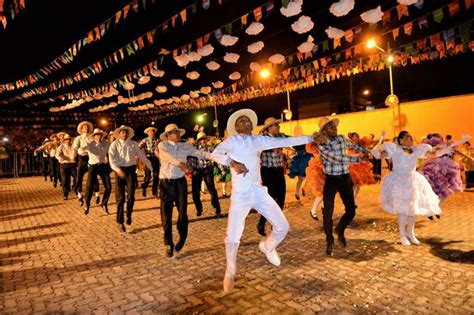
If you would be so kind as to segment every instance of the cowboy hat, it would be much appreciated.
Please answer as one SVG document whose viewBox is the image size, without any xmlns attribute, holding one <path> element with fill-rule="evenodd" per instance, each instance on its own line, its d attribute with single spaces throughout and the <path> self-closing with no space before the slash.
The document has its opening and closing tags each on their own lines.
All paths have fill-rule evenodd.
<svg viewBox="0 0 474 315">
<path fill-rule="evenodd" d="M 61 136 L 64 137 L 67 133 L 62 131 L 60 132 L 59 132 L 55 135 L 59 138 L 61 138 Z"/>
<path fill-rule="evenodd" d="M 278 124 L 282 121 L 279 119 L 277 119 L 273 117 L 269 117 L 264 121 L 264 125 L 261 130 L 262 132 L 266 131 L 269 127 L 275 124 Z"/>
<path fill-rule="evenodd" d="M 93 131 L 93 135 L 100 134 L 103 136 L 107 135 L 108 134 L 104 131 L 98 128 L 95 128 Z"/>
<path fill-rule="evenodd" d="M 180 128 L 175 124 L 169 124 L 165 127 L 165 131 L 164 132 L 160 134 L 160 138 L 162 141 L 166 141 L 167 139 L 167 134 L 172 131 L 178 130 L 180 132 L 180 136 L 182 136 L 185 134 L 185 130 Z"/>
<path fill-rule="evenodd" d="M 121 130 L 127 130 L 128 134 L 127 137 L 126 141 L 127 140 L 131 139 L 134 135 L 134 130 L 132 128 L 125 125 L 121 125 L 121 126 L 114 130 L 114 134 L 115 138 L 120 139 L 118 135 Z"/>
<path fill-rule="evenodd" d="M 49 139 L 52 140 L 55 138 L 56 138 L 57 140 L 58 136 L 57 134 L 52 134 Z"/>
<path fill-rule="evenodd" d="M 148 134 L 149 131 L 154 130 L 156 132 L 157 132 L 157 128 L 153 127 L 149 127 L 145 129 L 144 132 L 146 134 Z"/>
<path fill-rule="evenodd" d="M 48 142 L 51 140 L 49 138 L 45 138 L 43 142 L 43 144 Z"/>
<path fill-rule="evenodd" d="M 229 136 L 233 136 L 233 135 L 237 134 L 237 132 L 235 128 L 235 124 L 238 118 L 242 116 L 248 117 L 251 121 L 254 129 L 257 125 L 258 119 L 256 114 L 253 110 L 249 109 L 242 109 L 233 113 L 229 118 L 227 122 L 227 129 Z"/>
<path fill-rule="evenodd" d="M 77 132 L 80 134 L 82 134 L 81 130 L 84 125 L 87 125 L 88 127 L 88 133 L 89 133 L 93 130 L 93 126 L 92 123 L 91 123 L 87 121 L 83 121 L 79 123 L 77 127 Z"/>
<path fill-rule="evenodd" d="M 324 127 L 328 124 L 332 122 L 337 127 L 339 123 L 339 119 L 337 118 L 331 119 L 328 117 L 322 117 L 319 121 L 319 126 L 320 130 L 324 129 Z"/>
<path fill-rule="evenodd" d="M 64 132 L 63 140 L 71 140 L 71 136 L 69 134 L 65 133 Z"/>
<path fill-rule="evenodd" d="M 208 138 L 208 137 L 205 132 L 202 131 L 198 133 L 196 139 L 196 141 L 199 141 L 203 139 Z"/>
</svg>

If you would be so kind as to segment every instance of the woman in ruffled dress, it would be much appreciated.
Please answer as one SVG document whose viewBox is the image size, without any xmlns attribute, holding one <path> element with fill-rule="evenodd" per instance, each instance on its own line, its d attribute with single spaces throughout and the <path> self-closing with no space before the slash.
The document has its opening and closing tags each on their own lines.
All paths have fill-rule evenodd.
<svg viewBox="0 0 474 315">
<path fill-rule="evenodd" d="M 310 160 L 306 169 L 306 175 L 307 175 L 305 187 L 316 196 L 312 207 L 310 211 L 311 217 L 315 220 L 319 220 L 317 213 L 318 210 L 322 204 L 323 200 L 323 191 L 325 180 L 325 175 L 323 169 L 323 164 L 320 158 L 319 152 L 317 148 L 319 144 L 314 141 L 305 145 L 306 152 L 307 152 L 313 156 Z"/>
<path fill-rule="evenodd" d="M 353 182 L 354 200 L 356 201 L 361 186 L 375 184 L 376 182 L 373 172 L 373 167 L 372 163 L 363 161 L 362 162 L 349 164 L 349 173 Z M 355 132 L 348 133 L 349 140 L 365 148 L 369 148 L 369 142 L 367 138 L 360 138 L 359 134 Z M 353 149 L 349 149 L 348 155 L 360 155 L 360 153 Z"/>
<path fill-rule="evenodd" d="M 292 159 L 290 165 L 288 177 L 293 178 L 297 177 L 296 189 L 295 196 L 296 200 L 300 200 L 300 190 L 303 196 L 305 196 L 305 192 L 304 188 L 303 183 L 306 177 L 306 169 L 308 166 L 309 161 L 313 156 L 307 152 L 306 153 L 305 145 L 300 145 L 292 147 L 296 150 L 296 155 Z"/>
</svg>

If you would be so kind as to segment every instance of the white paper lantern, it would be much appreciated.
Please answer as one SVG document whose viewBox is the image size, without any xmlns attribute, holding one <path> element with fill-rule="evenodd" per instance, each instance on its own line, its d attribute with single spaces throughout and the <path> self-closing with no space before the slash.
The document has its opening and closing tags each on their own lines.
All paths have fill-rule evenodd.
<svg viewBox="0 0 474 315">
<path fill-rule="evenodd" d="M 163 77 L 165 73 L 163 70 L 157 69 L 152 69 L 150 72 L 150 74 L 154 77 Z"/>
<path fill-rule="evenodd" d="M 297 1 L 289 2 L 286 8 L 285 7 L 281 7 L 280 10 L 281 14 L 285 16 L 286 17 L 290 17 L 295 16 L 301 13 L 302 11 L 302 0 L 301 1 Z"/>
<path fill-rule="evenodd" d="M 205 87 L 201 87 L 200 92 L 204 94 L 208 94 L 211 93 L 211 87 L 209 86 L 203 86 Z"/>
<path fill-rule="evenodd" d="M 384 14 L 381 9 L 381 8 L 380 4 L 377 8 L 370 10 L 367 11 L 361 14 L 360 16 L 363 21 L 367 23 L 372 24 L 376 23 L 382 20 L 383 14 Z"/>
<path fill-rule="evenodd" d="M 211 61 L 207 63 L 206 66 L 209 70 L 214 71 L 220 68 L 220 64 L 218 64 L 218 63 L 214 61 Z"/>
<path fill-rule="evenodd" d="M 171 79 L 171 84 L 176 87 L 178 87 L 182 85 L 183 81 L 180 79 L 173 79 L 172 81 Z"/>
<path fill-rule="evenodd" d="M 227 62 L 230 63 L 237 63 L 239 58 L 241 56 L 235 53 L 226 53 L 226 54 L 223 59 Z"/>
<path fill-rule="evenodd" d="M 238 41 L 238 37 L 233 36 L 229 35 L 225 34 L 227 35 L 223 35 L 220 42 L 223 46 L 232 46 Z"/>
<path fill-rule="evenodd" d="M 252 44 L 247 47 L 248 52 L 254 54 L 262 50 L 264 46 L 264 45 L 263 41 L 259 41 Z"/>
<path fill-rule="evenodd" d="M 190 91 L 190 97 L 193 98 L 198 98 L 199 97 L 199 93 L 194 91 Z"/>
<path fill-rule="evenodd" d="M 165 93 L 167 91 L 167 87 L 165 86 L 157 86 L 155 90 L 159 93 Z"/>
<path fill-rule="evenodd" d="M 188 58 L 187 54 L 181 54 L 183 55 L 175 56 L 174 59 L 178 65 L 178 66 L 182 67 L 186 67 L 189 63 L 189 56 Z"/>
<path fill-rule="evenodd" d="M 191 80 L 195 80 L 199 78 L 200 74 L 196 71 L 191 71 L 193 72 L 188 72 L 186 75 L 187 78 Z"/>
<path fill-rule="evenodd" d="M 294 22 L 291 26 L 293 30 L 294 31 L 300 34 L 302 34 L 308 32 L 314 27 L 314 23 L 312 21 L 310 17 L 302 15 L 296 22 Z"/>
<path fill-rule="evenodd" d="M 259 63 L 255 62 L 251 62 L 250 67 L 251 70 L 254 71 L 259 71 L 261 69 L 261 65 Z"/>
<path fill-rule="evenodd" d="M 221 81 L 215 81 L 217 82 L 213 82 L 212 84 L 214 88 L 219 89 L 223 87 L 224 85 L 225 84 Z"/>
<path fill-rule="evenodd" d="M 315 44 L 311 42 L 304 42 L 298 46 L 298 50 L 302 53 L 307 53 L 311 51 L 312 51 L 315 46 Z"/>
<path fill-rule="evenodd" d="M 139 84 L 143 85 L 149 82 L 150 81 L 150 77 L 148 76 L 142 76 L 138 81 Z"/>
<path fill-rule="evenodd" d="M 280 64 L 284 62 L 285 61 L 285 57 L 283 55 L 279 54 L 275 54 L 271 56 L 268 60 L 270 62 L 274 64 Z"/>
<path fill-rule="evenodd" d="M 343 30 L 333 27 L 328 27 L 325 31 L 327 34 L 329 38 L 334 39 L 338 39 L 343 37 L 345 32 Z"/>
<path fill-rule="evenodd" d="M 213 53 L 214 49 L 212 45 L 210 44 L 206 44 L 206 45 L 198 49 L 197 52 L 199 55 L 203 57 L 208 56 Z"/>
<path fill-rule="evenodd" d="M 333 3 L 330 7 L 329 11 L 334 15 L 338 17 L 344 16 L 348 14 L 354 8 L 355 2 L 354 0 L 340 0 L 340 1 Z"/>
<path fill-rule="evenodd" d="M 202 58 L 201 55 L 194 51 L 193 51 L 188 54 L 188 59 L 192 62 L 196 62 L 200 60 Z"/>
<path fill-rule="evenodd" d="M 252 22 L 248 28 L 247 28 L 245 32 L 249 35 L 256 35 L 263 31 L 264 27 L 264 26 L 262 23 L 258 22 Z"/>
<path fill-rule="evenodd" d="M 229 79 L 233 80 L 237 80 L 241 78 L 241 76 L 239 72 L 236 71 L 232 73 L 229 77 Z"/>
</svg>

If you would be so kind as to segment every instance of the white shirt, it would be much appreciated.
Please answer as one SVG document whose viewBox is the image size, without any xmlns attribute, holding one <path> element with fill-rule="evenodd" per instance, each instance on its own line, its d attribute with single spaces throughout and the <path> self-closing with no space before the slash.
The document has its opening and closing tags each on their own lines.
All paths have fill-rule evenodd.
<svg viewBox="0 0 474 315">
<path fill-rule="evenodd" d="M 175 179 L 183 177 L 186 173 L 177 166 L 181 163 L 185 163 L 186 164 L 188 156 L 194 156 L 203 159 L 211 159 L 210 153 L 199 150 L 194 146 L 189 143 L 175 142 L 168 140 L 159 143 L 158 147 L 160 162 L 160 169 L 159 178 L 164 179 Z"/>
<path fill-rule="evenodd" d="M 109 157 L 109 162 L 112 169 L 117 172 L 121 172 L 121 167 L 125 167 L 132 166 L 136 165 L 135 156 L 136 156 L 145 163 L 146 167 L 151 171 L 153 170 L 151 163 L 139 148 L 137 143 L 132 140 L 124 140 L 126 141 L 120 139 L 113 141 L 110 145 L 108 153 Z"/>
<path fill-rule="evenodd" d="M 305 144 L 313 141 L 313 137 L 305 136 L 282 138 L 270 137 L 262 135 L 236 135 L 227 139 L 217 146 L 215 150 L 211 153 L 211 159 L 223 165 L 230 165 L 231 160 L 244 164 L 249 171 L 246 175 L 238 174 L 231 167 L 232 181 L 232 190 L 233 194 L 237 192 L 245 192 L 256 186 L 262 186 L 261 181 L 260 169 L 261 165 L 260 156 L 261 151 L 277 148 L 293 146 Z"/>
<path fill-rule="evenodd" d="M 58 147 L 55 156 L 59 162 L 59 163 L 64 164 L 71 163 L 75 163 L 76 161 L 76 151 L 73 147 L 72 145 L 68 146 L 64 143 Z"/>
<path fill-rule="evenodd" d="M 87 146 L 89 134 L 81 134 L 81 135 L 75 138 L 73 142 L 73 146 L 75 150 L 76 149 L 78 154 L 82 156 L 87 155 Z"/>
<path fill-rule="evenodd" d="M 102 140 L 98 142 L 94 140 L 89 140 L 86 147 L 89 157 L 88 163 L 89 165 L 93 165 L 101 163 L 106 163 L 108 162 L 107 157 L 110 144 L 110 142 L 106 139 L 102 139 Z"/>
</svg>

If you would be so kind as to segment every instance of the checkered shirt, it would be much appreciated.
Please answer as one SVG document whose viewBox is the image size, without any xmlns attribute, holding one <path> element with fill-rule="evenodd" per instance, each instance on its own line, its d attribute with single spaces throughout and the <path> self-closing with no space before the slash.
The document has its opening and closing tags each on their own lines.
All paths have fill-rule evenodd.
<svg viewBox="0 0 474 315">
<path fill-rule="evenodd" d="M 367 153 L 368 151 L 364 148 L 352 142 L 348 141 L 342 135 L 338 135 L 330 140 L 329 138 L 329 143 L 325 145 L 319 145 L 318 148 L 320 155 L 324 168 L 324 173 L 328 175 L 335 175 L 333 176 L 348 174 L 349 172 L 348 167 L 349 163 L 357 163 L 360 161 L 359 157 L 355 157 L 347 156 L 346 152 L 348 148 L 352 148 L 360 152 Z"/>
</svg>

